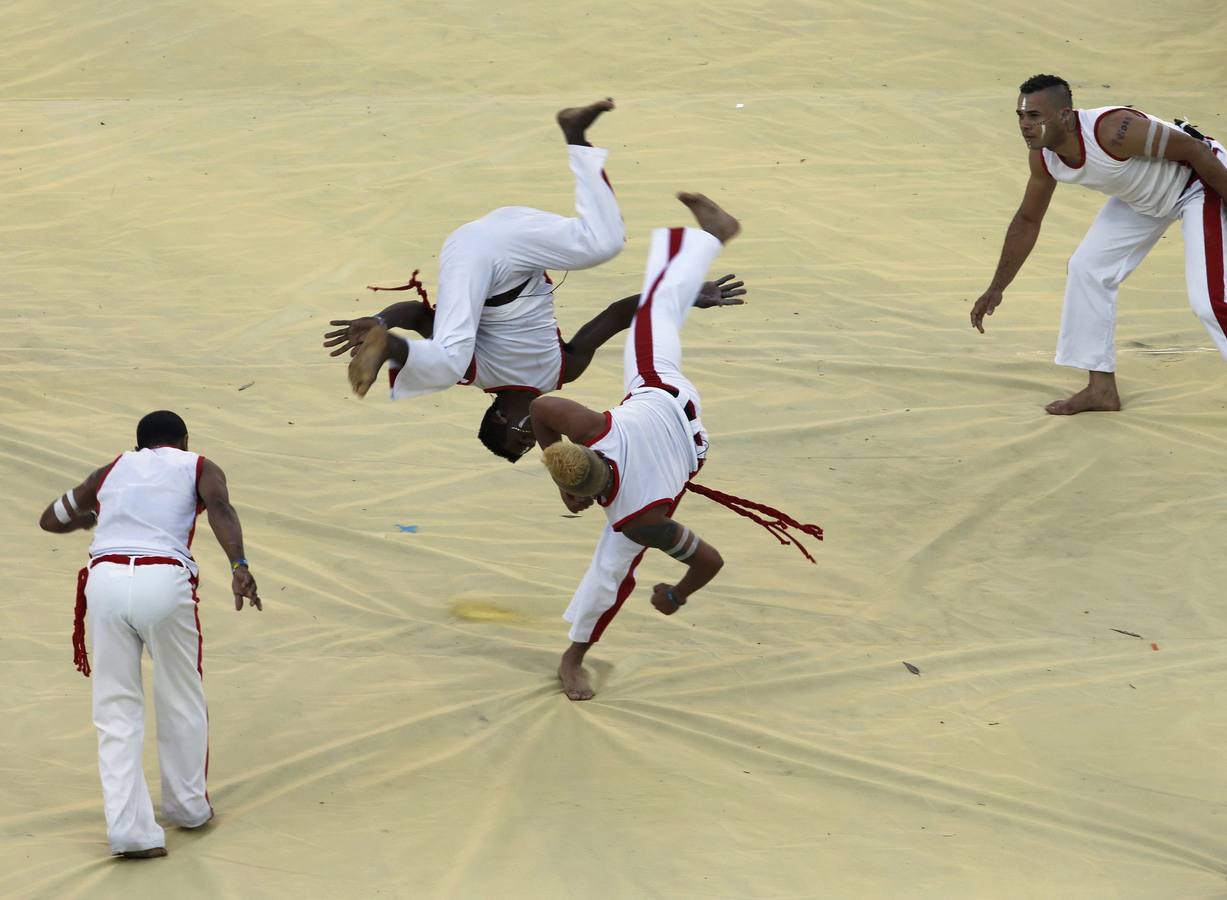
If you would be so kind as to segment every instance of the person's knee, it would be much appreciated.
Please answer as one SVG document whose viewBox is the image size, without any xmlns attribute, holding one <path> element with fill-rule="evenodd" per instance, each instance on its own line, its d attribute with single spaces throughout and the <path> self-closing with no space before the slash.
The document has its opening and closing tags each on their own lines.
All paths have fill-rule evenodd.
<svg viewBox="0 0 1227 900">
<path fill-rule="evenodd" d="M 624 227 L 611 225 L 607 227 L 590 230 L 589 252 L 597 263 L 603 263 L 617 256 L 624 247 L 626 238 Z"/>
<path fill-rule="evenodd" d="M 1067 266 L 1067 273 L 1069 280 L 1086 284 L 1095 284 L 1110 288 L 1116 286 L 1113 270 L 1109 269 L 1096 254 L 1080 248 L 1069 258 Z"/>
</svg>

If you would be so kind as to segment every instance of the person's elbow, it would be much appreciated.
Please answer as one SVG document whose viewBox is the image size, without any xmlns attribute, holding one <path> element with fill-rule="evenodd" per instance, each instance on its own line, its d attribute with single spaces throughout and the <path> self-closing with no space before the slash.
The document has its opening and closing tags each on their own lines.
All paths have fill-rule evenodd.
<svg viewBox="0 0 1227 900">
<path fill-rule="evenodd" d="M 442 385 L 449 386 L 461 382 L 468 374 L 469 363 L 464 361 L 465 357 L 459 353 L 449 353 L 440 368 L 439 381 Z M 472 359 L 471 351 L 467 358 Z"/>
<path fill-rule="evenodd" d="M 1027 206 L 1023 206 L 1018 209 L 1013 219 L 1017 225 L 1027 229 L 1039 229 L 1043 219 L 1043 213 L 1037 211 Z"/>
<path fill-rule="evenodd" d="M 551 425 L 553 408 L 557 405 L 557 398 L 542 395 L 534 398 L 529 405 L 529 414 L 532 424 Z"/>
<path fill-rule="evenodd" d="M 1199 174 L 1203 172 L 1215 169 L 1227 169 L 1227 165 L 1214 151 L 1207 143 L 1196 142 L 1191 149 L 1189 164 Z"/>
<path fill-rule="evenodd" d="M 59 523 L 50 507 L 42 513 L 39 522 L 39 527 L 44 531 L 52 533 L 60 532 Z"/>
<path fill-rule="evenodd" d="M 718 550 L 709 544 L 705 544 L 703 548 L 701 564 L 708 578 L 714 578 L 724 566 L 724 561 Z"/>
<path fill-rule="evenodd" d="M 211 527 L 228 524 L 237 519 L 237 512 L 229 500 L 215 500 L 211 502 L 206 501 L 207 516 Z"/>
</svg>

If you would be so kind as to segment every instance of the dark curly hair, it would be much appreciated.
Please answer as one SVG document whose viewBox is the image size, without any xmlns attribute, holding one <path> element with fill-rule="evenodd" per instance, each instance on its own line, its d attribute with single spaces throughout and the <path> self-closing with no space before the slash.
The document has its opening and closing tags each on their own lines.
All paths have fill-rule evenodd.
<svg viewBox="0 0 1227 900">
<path fill-rule="evenodd" d="M 482 444 L 494 454 L 514 464 L 520 457 L 510 452 L 506 447 L 506 443 L 509 426 L 505 420 L 500 422 L 497 415 L 498 400 L 497 396 L 482 418 L 478 433 L 478 437 Z"/>
</svg>

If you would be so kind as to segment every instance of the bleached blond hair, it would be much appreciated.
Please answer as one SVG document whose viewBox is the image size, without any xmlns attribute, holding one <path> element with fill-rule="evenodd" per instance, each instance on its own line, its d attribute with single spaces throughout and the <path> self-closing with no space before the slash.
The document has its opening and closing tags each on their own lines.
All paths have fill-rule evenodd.
<svg viewBox="0 0 1227 900">
<path fill-rule="evenodd" d="M 570 494 L 583 497 L 597 496 L 605 487 L 608 477 L 608 470 L 600 456 L 589 448 L 578 444 L 561 441 L 546 448 L 543 455 L 543 462 L 557 485 Z"/>
</svg>

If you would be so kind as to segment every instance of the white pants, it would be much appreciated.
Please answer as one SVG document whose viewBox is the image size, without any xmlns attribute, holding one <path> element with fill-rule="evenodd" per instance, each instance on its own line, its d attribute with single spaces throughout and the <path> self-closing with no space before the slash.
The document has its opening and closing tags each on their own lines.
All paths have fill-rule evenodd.
<svg viewBox="0 0 1227 900">
<path fill-rule="evenodd" d="M 89 627 L 92 639 L 93 718 L 98 733 L 99 765 L 110 846 L 113 854 L 165 846 L 163 829 L 156 822 L 142 766 L 144 706 L 141 665 L 142 649 L 148 645 L 154 665 L 154 690 L 163 816 L 171 824 L 192 827 L 205 823 L 212 813 L 205 786 L 208 747 L 207 716 L 201 673 L 202 640 L 190 572 L 181 566 L 102 563 L 91 568 L 86 588 Z"/>
<path fill-rule="evenodd" d="M 1114 196 L 1105 205 L 1069 262 L 1067 284 L 1055 363 L 1096 372 L 1114 372 L 1116 368 L 1115 339 L 1116 300 L 1119 287 L 1164 233 L 1176 216 L 1181 219 L 1186 261 L 1186 281 L 1190 304 L 1222 355 L 1227 359 L 1227 308 L 1224 275 L 1225 267 L 1224 234 L 1227 230 L 1227 220 L 1221 199 L 1198 183 L 1182 199 L 1172 218 L 1158 218 L 1142 215 Z"/>
<path fill-rule="evenodd" d="M 603 148 L 567 145 L 569 164 L 575 179 L 575 206 L 577 217 L 568 217 L 527 207 L 502 207 L 489 214 L 484 221 L 506 227 L 490 241 L 495 245 L 494 252 L 508 268 L 517 272 L 534 273 L 538 270 L 580 270 L 600 265 L 620 253 L 625 243 L 625 228 L 615 195 L 603 167 L 609 152 Z M 490 253 L 492 248 L 486 245 L 483 252 Z"/>
<path fill-rule="evenodd" d="M 625 230 L 617 201 L 603 168 L 608 152 L 598 147 L 568 146 L 568 156 L 575 179 L 576 218 L 521 206 L 501 207 L 455 230 L 446 240 L 440 254 L 437 304 L 430 339 L 412 342 L 405 366 L 389 368 L 393 400 L 420 396 L 474 380 L 484 388 L 523 387 L 544 391 L 557 388 L 561 361 L 553 295 L 545 269 L 576 270 L 596 266 L 618 255 L 625 243 Z M 488 299 L 525 284 L 517 300 L 495 307 L 486 306 Z"/>
<path fill-rule="evenodd" d="M 721 241 L 699 229 L 659 229 L 654 230 L 638 310 L 629 330 L 624 355 L 625 392 L 639 387 L 664 385 L 676 389 L 680 403 L 693 405 L 692 425 L 702 440 L 701 455 L 706 453 L 706 440 L 699 417 L 700 409 L 698 391 L 682 373 L 681 328 L 696 299 L 710 265 L 722 249 Z M 568 635 L 573 642 L 596 643 L 635 587 L 634 571 L 646 549 L 605 524 L 591 562 L 563 617 L 572 626 Z M 680 494 L 667 513 L 671 517 L 680 499 Z"/>
</svg>

